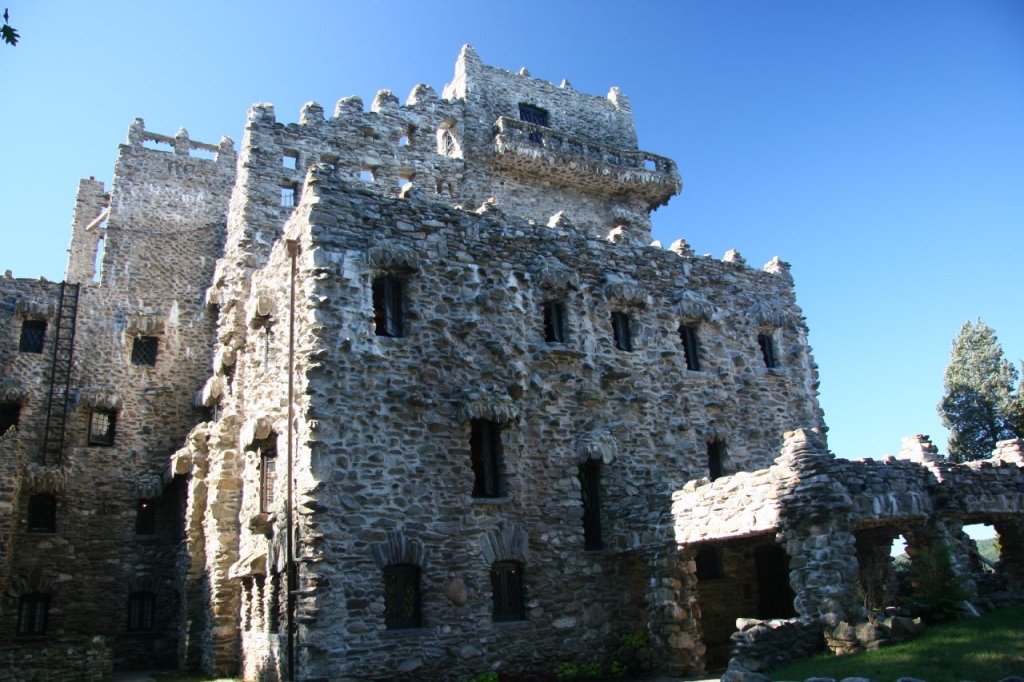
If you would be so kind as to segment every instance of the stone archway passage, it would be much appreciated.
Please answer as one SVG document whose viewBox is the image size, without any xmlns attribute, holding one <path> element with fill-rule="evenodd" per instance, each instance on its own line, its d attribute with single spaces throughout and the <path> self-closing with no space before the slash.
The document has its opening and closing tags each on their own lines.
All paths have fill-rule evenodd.
<svg viewBox="0 0 1024 682">
<path fill-rule="evenodd" d="M 755 569 L 759 590 L 758 614 L 761 619 L 788 618 L 796 616 L 794 605 L 795 595 L 789 583 L 789 564 L 787 556 L 781 547 L 774 545 L 764 545 L 755 549 L 754 556 Z"/>
</svg>

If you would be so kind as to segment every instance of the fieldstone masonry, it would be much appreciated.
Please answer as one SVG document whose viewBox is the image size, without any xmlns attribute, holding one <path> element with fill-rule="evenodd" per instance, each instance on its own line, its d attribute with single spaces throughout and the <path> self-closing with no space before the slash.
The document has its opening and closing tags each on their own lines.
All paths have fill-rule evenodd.
<svg viewBox="0 0 1024 682">
<path fill-rule="evenodd" d="M 626 661 L 640 669 L 690 675 L 727 656 L 731 640 L 764 642 L 766 634 L 734 635 L 736 617 L 789 619 L 803 639 L 844 650 L 861 646 L 868 612 L 856 586 L 884 601 L 888 555 L 879 549 L 897 528 L 916 545 L 941 542 L 958 550 L 955 571 L 969 567 L 961 523 L 990 519 L 1005 539 L 1001 570 L 1018 590 L 1022 579 L 1020 443 L 1005 443 L 990 462 L 947 465 L 924 440 L 909 441 L 898 460 L 845 462 L 826 451 L 817 375 L 787 264 L 776 258 L 756 271 L 733 249 L 721 260 L 697 256 L 682 238 L 666 249 L 650 241 L 650 214 L 683 186 L 673 161 L 638 149 L 629 100 L 616 87 L 602 98 L 485 65 L 467 45 L 443 94 L 418 84 L 404 104 L 384 89 L 366 112 L 359 98 L 342 98 L 329 119 L 316 102 L 305 105 L 296 124 L 279 123 L 269 103 L 251 107 L 238 155 L 228 137 L 215 145 L 149 132 L 138 118 L 120 149 L 111 189 L 91 178 L 79 184 L 65 283 L 1 278 L 0 410 L 6 433 L 0 437 L 0 639 L 11 680 L 26 660 L 46 660 L 55 643 L 65 647 L 67 671 L 167 665 L 253 680 L 460 679 L 487 670 L 540 671 L 565 663 Z"/>
</svg>

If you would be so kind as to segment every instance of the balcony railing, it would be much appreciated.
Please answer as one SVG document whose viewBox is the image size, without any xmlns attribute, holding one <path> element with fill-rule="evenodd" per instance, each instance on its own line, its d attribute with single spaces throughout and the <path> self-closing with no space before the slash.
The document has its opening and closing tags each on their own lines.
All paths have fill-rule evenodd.
<svg viewBox="0 0 1024 682">
<path fill-rule="evenodd" d="M 501 116 L 495 123 L 494 152 L 492 163 L 496 168 L 525 170 L 534 174 L 584 189 L 612 194 L 618 197 L 644 199 L 652 209 L 662 205 L 681 190 L 682 184 L 676 165 L 671 159 L 639 150 L 625 149 L 560 132 L 550 128 Z"/>
</svg>

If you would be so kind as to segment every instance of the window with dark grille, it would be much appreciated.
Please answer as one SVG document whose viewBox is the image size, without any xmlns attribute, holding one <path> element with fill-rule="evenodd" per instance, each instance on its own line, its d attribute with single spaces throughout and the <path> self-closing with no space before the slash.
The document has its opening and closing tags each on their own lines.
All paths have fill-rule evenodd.
<svg viewBox="0 0 1024 682">
<path fill-rule="evenodd" d="M 150 592 L 140 591 L 129 594 L 127 631 L 140 632 L 151 631 L 155 629 L 155 595 Z"/>
<path fill-rule="evenodd" d="M 372 288 L 376 335 L 397 338 L 403 336 L 403 281 L 391 276 L 383 276 L 373 279 Z"/>
<path fill-rule="evenodd" d="M 617 349 L 625 351 L 632 351 L 632 344 L 629 315 L 621 311 L 614 311 L 611 315 L 611 323 L 615 346 Z"/>
<path fill-rule="evenodd" d="M 157 505 L 155 500 L 138 500 L 137 505 L 136 527 L 135 531 L 137 535 L 154 535 L 156 532 L 156 513 Z"/>
<path fill-rule="evenodd" d="M 277 455 L 276 448 L 276 435 L 272 434 L 270 438 L 260 441 L 257 447 L 260 457 L 260 513 L 268 513 L 273 511 L 277 479 L 276 466 Z"/>
<path fill-rule="evenodd" d="M 709 443 L 707 452 L 709 475 L 710 480 L 713 481 L 725 475 L 725 468 L 726 452 L 725 443 L 720 440 L 714 440 Z"/>
<path fill-rule="evenodd" d="M 520 120 L 540 126 L 548 127 L 548 112 L 541 108 L 531 105 L 520 103 L 519 110 Z M 542 133 L 534 131 L 529 133 L 528 137 L 530 142 L 539 143 L 542 141 Z"/>
<path fill-rule="evenodd" d="M 696 568 L 696 577 L 700 580 L 718 579 L 723 577 L 721 563 L 719 554 L 715 547 L 711 545 L 703 545 L 699 549 L 695 558 Z"/>
<path fill-rule="evenodd" d="M 687 370 L 697 371 L 700 369 L 698 345 L 697 340 L 696 327 L 692 325 L 684 325 L 680 325 L 679 332 L 681 341 L 684 351 Z"/>
<path fill-rule="evenodd" d="M 47 325 L 46 321 L 38 320 L 24 320 L 22 326 L 19 347 L 19 352 L 26 353 L 42 353 Z"/>
<path fill-rule="evenodd" d="M 280 193 L 280 205 L 283 207 L 293 207 L 296 205 L 298 197 L 298 191 L 296 185 L 281 186 Z"/>
<path fill-rule="evenodd" d="M 28 501 L 27 514 L 27 531 L 35 533 L 56 533 L 56 515 L 57 501 L 54 495 L 46 493 L 39 493 L 31 496 Z"/>
<path fill-rule="evenodd" d="M 767 368 L 773 368 L 777 366 L 777 363 L 773 339 L 770 334 L 762 333 L 757 338 L 764 362 Z"/>
<path fill-rule="evenodd" d="M 94 409 L 90 415 L 88 442 L 89 445 L 105 446 L 110 446 L 114 444 L 115 433 L 116 413 L 110 411 Z"/>
<path fill-rule="evenodd" d="M 565 318 L 563 305 L 558 302 L 550 301 L 542 304 L 545 341 L 552 343 L 564 343 L 566 338 L 565 329 Z"/>
<path fill-rule="evenodd" d="M 471 458 L 474 477 L 473 497 L 495 498 L 500 496 L 499 475 L 499 468 L 502 450 L 500 431 L 500 424 L 490 420 L 474 419 L 471 423 Z"/>
<path fill-rule="evenodd" d="M 31 593 L 20 596 L 17 631 L 17 636 L 40 636 L 45 634 L 47 626 L 49 606 L 49 595 L 40 593 Z"/>
<path fill-rule="evenodd" d="M 493 564 L 490 572 L 493 595 L 493 607 L 492 616 L 494 621 L 512 621 L 525 619 L 525 603 L 523 571 L 522 565 L 517 562 L 509 561 L 498 561 Z"/>
<path fill-rule="evenodd" d="M 385 623 L 387 629 L 408 629 L 421 627 L 420 598 L 420 571 L 418 567 L 413 565 L 390 565 L 383 569 L 385 597 Z"/>
<path fill-rule="evenodd" d="M 15 427 L 19 424 L 20 411 L 21 407 L 19 403 L 3 402 L 0 405 L 0 436 L 6 433 L 11 427 Z"/>
<path fill-rule="evenodd" d="M 131 364 L 138 366 L 155 366 L 157 358 L 158 346 L 158 338 L 150 336 L 142 336 L 134 338 L 131 357 Z"/>
<path fill-rule="evenodd" d="M 579 476 L 583 509 L 584 546 L 585 550 L 603 550 L 600 504 L 600 462 L 590 459 L 579 466 Z"/>
</svg>

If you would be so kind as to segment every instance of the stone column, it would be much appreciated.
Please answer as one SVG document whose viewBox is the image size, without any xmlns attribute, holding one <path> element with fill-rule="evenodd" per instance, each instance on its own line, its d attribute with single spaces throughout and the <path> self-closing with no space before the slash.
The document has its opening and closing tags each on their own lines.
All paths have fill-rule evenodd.
<svg viewBox="0 0 1024 682">
<path fill-rule="evenodd" d="M 662 660 L 653 662 L 658 669 L 673 675 L 691 675 L 704 673 L 706 648 L 703 642 L 696 586 L 696 566 L 692 556 L 681 553 L 674 543 L 661 550 L 655 550 L 649 561 L 651 574 L 645 598 L 649 606 L 649 628 L 653 639 L 652 646 L 657 651 L 660 647 Z"/>
</svg>

